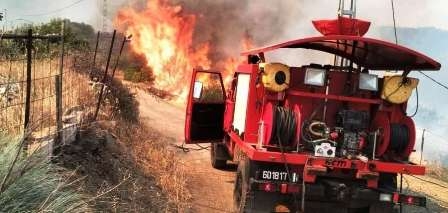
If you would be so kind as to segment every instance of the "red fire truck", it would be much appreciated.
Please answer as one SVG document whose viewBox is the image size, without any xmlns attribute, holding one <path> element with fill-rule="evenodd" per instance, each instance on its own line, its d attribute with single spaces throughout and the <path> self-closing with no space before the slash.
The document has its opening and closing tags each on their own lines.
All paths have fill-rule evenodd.
<svg viewBox="0 0 448 213">
<path fill-rule="evenodd" d="M 193 73 L 186 114 L 185 139 L 188 144 L 211 142 L 211 161 L 214 168 L 223 169 L 230 160 L 238 163 L 234 192 L 235 209 L 239 212 L 279 212 L 283 211 L 328 212 L 393 212 L 401 205 L 426 206 L 426 198 L 403 194 L 397 184 L 397 176 L 402 174 L 425 175 L 425 167 L 408 161 L 414 149 L 416 134 L 414 121 L 406 112 L 408 100 L 418 84 L 418 79 L 408 77 L 411 71 L 440 70 L 441 64 L 418 52 L 396 44 L 363 36 L 371 24 L 362 20 L 340 17 L 335 20 L 313 21 L 314 26 L 323 35 L 290 41 L 244 52 L 245 62 L 236 67 L 232 82 L 226 92 L 220 73 L 196 69 Z M 321 52 L 323 60 L 298 66 L 288 66 L 295 61 L 278 63 L 269 61 L 267 55 L 274 51 L 297 49 Z"/>
</svg>

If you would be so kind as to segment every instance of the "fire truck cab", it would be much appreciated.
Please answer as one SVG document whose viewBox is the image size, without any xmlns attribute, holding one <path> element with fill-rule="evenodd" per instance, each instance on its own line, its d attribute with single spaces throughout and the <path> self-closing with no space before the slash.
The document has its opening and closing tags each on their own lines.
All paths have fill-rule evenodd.
<svg viewBox="0 0 448 213">
<path fill-rule="evenodd" d="M 402 194 L 397 185 L 397 174 L 425 175 L 425 167 L 409 162 L 409 156 L 413 152 L 416 139 L 415 123 L 406 112 L 408 99 L 418 84 L 418 80 L 407 75 L 412 71 L 440 70 L 441 64 L 418 52 L 390 42 L 363 37 L 371 23 L 360 20 L 340 17 L 336 20 L 313 21 L 314 27 L 324 35 L 294 40 L 241 53 L 247 59 L 236 68 L 231 84 L 226 93 L 220 73 L 196 69 L 193 73 L 186 112 L 185 139 L 188 144 L 205 142 L 212 143 L 211 154 L 212 167 L 224 168 L 230 160 L 238 163 L 234 192 L 235 208 L 237 212 L 282 212 L 286 211 L 323 212 L 394 212 L 397 205 L 408 205 L 426 206 L 426 198 Z M 335 56 L 331 63 L 314 63 L 293 67 L 285 63 L 270 62 L 266 56 L 267 52 L 296 48 L 325 52 Z M 399 71 L 382 75 L 377 71 Z"/>
</svg>

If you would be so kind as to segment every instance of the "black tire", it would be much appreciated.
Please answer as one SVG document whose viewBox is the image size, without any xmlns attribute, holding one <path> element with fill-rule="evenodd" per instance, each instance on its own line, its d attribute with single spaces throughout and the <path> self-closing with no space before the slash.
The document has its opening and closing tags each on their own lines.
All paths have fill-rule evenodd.
<svg viewBox="0 0 448 213">
<path fill-rule="evenodd" d="M 394 205 L 390 203 L 386 203 L 378 202 L 380 203 L 376 203 L 370 206 L 369 211 L 369 213 L 395 213 Z"/>
<path fill-rule="evenodd" d="M 227 166 L 227 160 L 223 159 L 218 159 L 217 156 L 218 149 L 222 149 L 224 148 L 217 143 L 213 143 L 211 146 L 210 152 L 211 158 L 211 163 L 213 168 L 218 169 L 225 169 Z"/>
<path fill-rule="evenodd" d="M 397 190 L 397 174 L 392 174 L 384 173 L 380 175 L 378 184 L 380 188 L 387 191 L 392 192 Z M 395 213 L 396 211 L 394 208 L 394 204 L 390 203 L 383 202 L 379 202 L 371 205 L 370 204 L 369 213 Z"/>
<path fill-rule="evenodd" d="M 250 184 L 251 170 L 254 165 L 247 157 L 243 157 L 239 162 L 234 187 L 234 208 L 235 212 L 240 213 L 254 213 L 273 212 L 273 204 L 276 200 L 277 197 L 275 193 L 270 195 L 265 192 L 257 191 L 252 190 Z"/>
<path fill-rule="evenodd" d="M 252 198 L 249 184 L 250 172 L 250 161 L 246 158 L 240 160 L 238 166 L 236 175 L 236 179 L 234 185 L 234 206 L 235 212 L 240 213 L 250 212 L 250 207 L 252 202 L 251 198 Z"/>
</svg>

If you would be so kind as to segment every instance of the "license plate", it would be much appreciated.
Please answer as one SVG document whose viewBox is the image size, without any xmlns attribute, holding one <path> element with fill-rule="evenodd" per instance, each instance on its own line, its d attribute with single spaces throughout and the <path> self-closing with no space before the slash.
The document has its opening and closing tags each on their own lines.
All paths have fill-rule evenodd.
<svg viewBox="0 0 448 213">
<path fill-rule="evenodd" d="M 285 171 L 276 171 L 266 170 L 262 170 L 260 175 L 261 179 L 265 180 L 278 181 L 289 181 L 288 177 L 288 173 Z M 292 174 L 291 172 L 292 178 L 292 182 L 296 182 L 298 181 L 298 177 L 296 173 L 294 171 Z"/>
</svg>

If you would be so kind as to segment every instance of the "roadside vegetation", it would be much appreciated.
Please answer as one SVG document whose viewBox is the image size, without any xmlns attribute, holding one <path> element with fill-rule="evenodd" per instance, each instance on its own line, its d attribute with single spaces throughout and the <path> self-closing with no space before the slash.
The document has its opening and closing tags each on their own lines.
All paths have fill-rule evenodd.
<svg viewBox="0 0 448 213">
<path fill-rule="evenodd" d="M 139 123 L 138 103 L 129 89 L 118 80 L 113 80 L 107 84 L 102 105 L 97 121 L 92 121 L 93 107 L 97 99 L 97 92 L 95 85 L 89 86 L 92 76 L 87 76 L 91 68 L 90 63 L 81 56 L 66 59 L 66 63 L 78 65 L 70 68 L 75 71 L 64 74 L 64 91 L 68 91 L 73 102 L 63 104 L 65 109 L 75 106 L 82 111 L 83 118 L 76 140 L 61 147 L 61 154 L 51 160 L 51 142 L 35 143 L 32 139 L 39 138 L 51 139 L 55 129 L 53 116 L 46 116 L 53 121 L 40 120 L 49 131 L 42 132 L 50 137 L 37 137 L 34 132 L 29 134 L 33 148 L 23 152 L 23 140 L 13 138 L 12 134 L 7 136 L 0 135 L 0 212 L 179 212 L 188 208 L 189 193 L 186 189 L 186 178 L 182 164 L 169 149 L 165 137 L 154 133 L 150 128 Z M 69 52 L 77 52 L 88 58 L 95 32 L 91 26 L 66 20 L 66 47 Z M 47 43 L 36 43 L 34 49 L 42 59 L 36 58 L 33 70 L 37 78 L 46 75 L 45 71 L 58 66 L 58 62 L 57 41 Z M 150 72 L 144 69 L 143 62 L 125 54 L 120 68 L 128 79 L 134 82 L 152 82 Z M 2 53 L 9 53 L 1 56 L 6 59 L 24 57 L 24 43 L 18 40 L 2 42 Z M 16 62 L 0 65 L 0 71 L 9 71 L 1 74 L 7 76 L 7 82 L 18 81 L 24 77 L 20 69 L 23 65 Z M 33 32 L 42 35 L 59 33 L 62 20 L 56 19 L 48 23 L 32 26 Z M 21 115 L 23 109 L 17 106 L 0 115 L 0 121 Z M 55 100 L 51 98 L 42 102 L 41 110 L 45 117 Z M 41 94 L 51 94 L 53 82 L 43 82 Z M 24 34 L 29 26 L 22 26 L 12 33 Z M 71 93 L 75 84 L 78 92 Z M 20 135 L 23 131 L 19 129 L 14 133 Z M 101 71 L 102 67 L 94 68 Z M 87 61 L 83 64 L 79 61 Z"/>
<path fill-rule="evenodd" d="M 429 176 L 445 182 L 448 182 L 448 168 L 440 162 L 434 161 L 433 162 L 429 162 L 427 165 L 427 175 Z"/>
<path fill-rule="evenodd" d="M 0 136 L 0 145 L 0 212 L 91 212 L 87 202 L 90 197 L 75 188 L 81 179 L 74 178 L 74 173 L 49 162 L 48 154 L 45 149 L 40 148 L 26 156 L 22 149 L 23 139 L 17 139 L 4 136 Z"/>
</svg>

